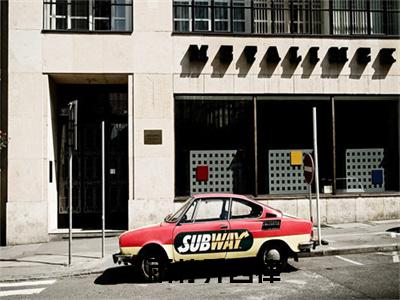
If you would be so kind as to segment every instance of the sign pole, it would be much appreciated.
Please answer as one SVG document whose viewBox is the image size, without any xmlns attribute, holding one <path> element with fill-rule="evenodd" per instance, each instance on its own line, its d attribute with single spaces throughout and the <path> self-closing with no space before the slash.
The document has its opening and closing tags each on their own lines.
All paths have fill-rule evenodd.
<svg viewBox="0 0 400 300">
<path fill-rule="evenodd" d="M 308 184 L 309 198 L 310 215 L 310 221 L 313 223 L 312 205 L 312 191 L 311 184 L 312 183 Z"/>
<path fill-rule="evenodd" d="M 73 158 L 72 145 L 69 145 L 69 200 L 68 198 L 69 202 L 68 204 L 69 208 L 68 210 L 69 214 L 69 233 L 68 254 L 68 265 L 70 266 L 72 262 L 72 254 L 71 256 L 72 248 L 72 212 L 73 214 L 72 205 L 73 185 L 72 170 L 73 172 Z"/>
<path fill-rule="evenodd" d="M 70 266 L 72 262 L 72 233 L 73 211 L 73 151 L 78 149 L 78 141 L 77 134 L 78 136 L 77 130 L 78 130 L 77 126 L 78 118 L 78 99 L 73 101 L 69 102 L 68 138 L 69 158 L 69 196 L 68 203 L 69 209 L 68 207 L 69 221 L 69 232 L 68 255 L 68 265 Z"/>
<path fill-rule="evenodd" d="M 102 172 L 102 258 L 104 258 L 105 254 L 105 124 L 103 120 L 102 123 Z"/>
<path fill-rule="evenodd" d="M 317 122 L 316 107 L 313 107 L 313 136 L 314 152 L 315 172 L 315 182 L 316 196 L 317 216 L 317 222 L 318 238 L 318 242 L 320 246 L 321 244 L 321 232 L 320 215 L 319 194 L 319 174 L 318 157 L 317 136 Z"/>
</svg>

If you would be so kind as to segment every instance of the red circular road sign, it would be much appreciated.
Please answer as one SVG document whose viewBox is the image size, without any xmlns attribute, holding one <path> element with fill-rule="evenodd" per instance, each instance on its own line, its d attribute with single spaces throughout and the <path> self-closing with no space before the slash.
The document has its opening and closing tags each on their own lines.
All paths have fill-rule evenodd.
<svg viewBox="0 0 400 300">
<path fill-rule="evenodd" d="M 313 155 L 307 154 L 306 153 L 303 159 L 303 165 L 304 177 L 307 184 L 311 184 L 313 182 L 314 176 L 314 162 L 312 156 Z"/>
</svg>

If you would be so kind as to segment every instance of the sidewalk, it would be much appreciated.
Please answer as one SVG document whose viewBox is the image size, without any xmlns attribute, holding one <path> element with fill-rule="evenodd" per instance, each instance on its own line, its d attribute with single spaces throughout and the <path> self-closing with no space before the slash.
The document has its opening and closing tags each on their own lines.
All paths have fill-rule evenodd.
<svg viewBox="0 0 400 300">
<path fill-rule="evenodd" d="M 329 245 L 323 245 L 319 246 L 314 250 L 301 256 L 303 257 L 348 254 L 352 254 L 373 252 L 400 251 L 400 220 L 388 220 L 386 221 L 373 221 L 361 223 L 331 224 L 323 226 L 321 230 L 322 240 L 328 241 Z M 317 238 L 317 229 L 315 226 L 314 231 L 314 238 Z"/>
<path fill-rule="evenodd" d="M 73 240 L 72 249 L 72 265 L 68 267 L 68 240 L 52 241 L 47 243 L 0 247 L 0 282 L 47 278 L 56 278 L 96 273 L 100 274 L 107 269 L 115 266 L 112 261 L 112 254 L 118 252 L 118 237 L 110 237 L 106 239 L 105 257 L 101 259 L 101 238 L 81 238 Z M 322 227 L 322 238 L 330 243 L 326 246 L 319 246 L 307 256 L 333 255 L 382 251 L 400 251 L 400 220 L 385 221 L 329 225 Z M 386 231 L 396 227 L 398 231 Z M 315 236 L 317 232 L 315 228 L 314 232 Z"/>
</svg>

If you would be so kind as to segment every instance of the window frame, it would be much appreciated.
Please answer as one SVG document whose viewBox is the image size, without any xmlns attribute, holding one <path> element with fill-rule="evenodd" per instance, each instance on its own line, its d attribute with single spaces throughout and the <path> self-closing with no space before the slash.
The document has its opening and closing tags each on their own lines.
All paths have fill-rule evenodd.
<svg viewBox="0 0 400 300">
<path fill-rule="evenodd" d="M 400 30 L 394 28 L 400 21 L 396 21 L 396 16 L 400 14 L 400 5 L 397 7 L 388 7 L 392 0 L 384 0 L 383 8 L 378 10 L 374 9 L 370 2 L 374 0 L 367 0 L 366 4 L 361 6 L 357 6 L 359 0 L 349 0 L 345 2 L 339 2 L 350 6 L 350 10 L 339 7 L 335 7 L 333 1 L 325 2 L 321 0 L 317 3 L 312 0 L 280 0 L 276 3 L 272 0 L 265 2 L 264 6 L 260 7 L 261 3 L 256 3 L 255 0 L 250 0 L 250 5 L 244 2 L 244 6 L 240 8 L 244 10 L 244 20 L 238 20 L 245 25 L 244 31 L 235 31 L 234 22 L 234 10 L 239 8 L 235 5 L 235 0 L 228 0 L 228 31 L 215 30 L 215 24 L 218 20 L 215 17 L 215 8 L 221 7 L 213 5 L 218 0 L 197 0 L 200 1 L 208 1 L 209 17 L 209 24 L 208 29 L 198 31 L 195 27 L 195 21 L 194 12 L 196 8 L 194 0 L 190 0 L 188 4 L 192 13 L 192 17 L 190 21 L 189 31 L 178 31 L 173 23 L 173 34 L 179 34 L 183 33 L 187 34 L 222 35 L 239 35 L 244 36 L 248 35 L 252 36 L 256 35 L 267 36 L 291 36 L 332 37 L 339 38 L 343 37 L 350 38 L 398 38 L 400 35 Z M 342 30 L 346 24 L 342 23 L 336 24 L 334 19 L 341 20 L 343 12 L 346 16 L 347 20 L 347 26 L 345 31 Z M 374 20 L 374 13 L 379 15 L 381 24 L 376 25 L 377 16 Z M 175 9 L 175 1 L 173 1 L 173 22 L 175 22 L 174 7 Z M 356 26 L 353 24 L 356 19 L 363 21 Z M 277 17 L 279 12 L 283 19 L 278 22 Z M 383 32 L 374 33 L 374 28 L 378 28 Z M 295 17 L 293 13 L 301 14 L 301 17 Z M 388 17 L 391 17 L 392 22 L 387 24 Z M 295 10 L 294 5 L 301 9 Z M 247 24 L 249 24 L 250 30 L 247 29 Z"/>
<path fill-rule="evenodd" d="M 64 0 L 57 3 L 57 0 L 43 0 L 43 12 L 42 33 L 80 33 L 105 34 L 103 33 L 112 34 L 131 34 L 133 31 L 133 0 L 124 0 L 124 3 L 118 3 L 118 0 L 110 0 L 110 15 L 107 17 L 102 16 L 97 18 L 95 15 L 95 2 L 98 0 L 87 0 L 88 11 L 86 17 L 78 16 L 72 16 L 72 10 L 73 0 Z M 72 28 L 72 20 L 86 19 L 87 17 L 88 23 L 87 28 L 81 29 Z M 95 24 L 95 20 L 104 20 L 109 19 L 110 29 L 103 29 L 97 30 Z M 57 15 L 53 13 L 61 3 L 66 6 L 66 15 Z M 125 20 L 125 30 L 113 29 L 117 21 L 122 19 Z M 56 19 L 66 19 L 66 28 L 57 28 Z M 125 17 L 119 17 L 115 14 L 118 7 L 125 7 Z"/>
</svg>

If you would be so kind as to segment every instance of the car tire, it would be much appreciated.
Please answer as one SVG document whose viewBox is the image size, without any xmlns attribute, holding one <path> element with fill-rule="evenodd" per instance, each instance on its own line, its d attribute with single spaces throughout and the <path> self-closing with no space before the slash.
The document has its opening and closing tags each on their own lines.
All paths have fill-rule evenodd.
<svg viewBox="0 0 400 300">
<path fill-rule="evenodd" d="M 277 272 L 280 272 L 286 268 L 288 259 L 288 254 L 286 248 L 281 245 L 277 243 L 269 243 L 262 248 L 259 254 L 258 259 L 263 271 L 268 270 L 273 270 Z"/>
<path fill-rule="evenodd" d="M 166 262 L 165 258 L 160 254 L 155 251 L 151 251 L 142 253 L 140 256 L 137 267 L 139 273 L 142 279 L 147 282 L 160 282 L 164 279 L 166 266 Z"/>
</svg>

